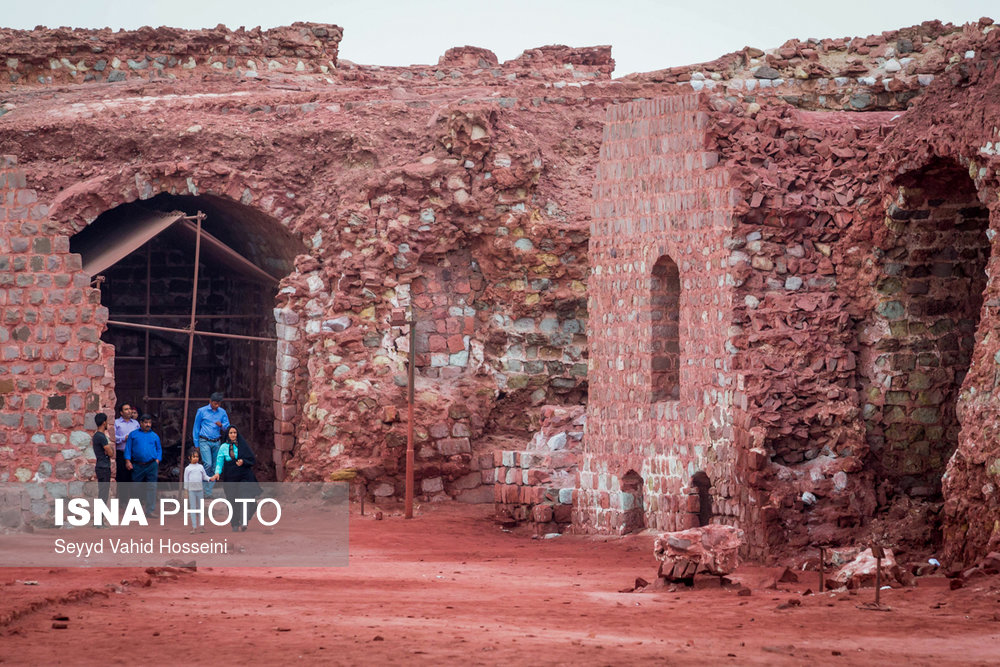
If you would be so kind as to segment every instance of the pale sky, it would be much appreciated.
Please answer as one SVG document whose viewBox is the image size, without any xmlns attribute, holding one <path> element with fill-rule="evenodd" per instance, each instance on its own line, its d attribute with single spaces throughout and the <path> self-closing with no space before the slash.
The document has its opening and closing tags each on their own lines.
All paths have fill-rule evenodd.
<svg viewBox="0 0 1000 667">
<path fill-rule="evenodd" d="M 448 47 L 466 45 L 480 46 L 495 51 L 501 62 L 518 56 L 524 49 L 551 44 L 586 46 L 610 44 L 617 64 L 615 76 L 707 61 L 749 45 L 764 49 L 776 47 L 790 38 L 865 36 L 934 19 L 959 24 L 990 16 L 1000 21 L 1000 4 L 993 0 L 807 0 L 752 3 L 745 0 L 495 0 L 268 0 L 104 0 L 95 3 L 76 0 L 0 0 L 0 26 L 27 29 L 37 25 L 97 28 L 102 27 L 133 29 L 144 25 L 201 28 L 224 24 L 231 28 L 274 27 L 300 21 L 334 23 L 345 29 L 339 57 L 361 64 L 391 65 L 434 64 Z"/>
</svg>

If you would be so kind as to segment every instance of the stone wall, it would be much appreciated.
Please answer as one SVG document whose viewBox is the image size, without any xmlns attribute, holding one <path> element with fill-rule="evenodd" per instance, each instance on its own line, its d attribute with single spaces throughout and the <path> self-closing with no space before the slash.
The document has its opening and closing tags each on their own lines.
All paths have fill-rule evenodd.
<svg viewBox="0 0 1000 667">
<path fill-rule="evenodd" d="M 107 318 L 107 309 L 100 306 L 100 296 L 80 269 L 80 256 L 69 253 L 69 239 L 47 220 L 48 208 L 27 185 L 25 174 L 12 156 L 0 157 L 0 291 L 0 481 L 62 481 L 91 479 L 94 459 L 88 430 L 93 428 L 92 414 L 103 409 L 110 415 L 114 407 L 109 368 L 114 348 L 101 342 L 100 333 Z"/>
<path fill-rule="evenodd" d="M 583 444 L 586 416 L 582 405 L 569 408 L 557 406 L 544 406 L 541 411 L 542 423 L 523 451 L 497 450 L 494 454 L 492 476 L 496 515 L 496 520 L 503 525 L 528 524 L 537 536 L 571 530 L 578 475 L 579 452 Z"/>
<path fill-rule="evenodd" d="M 995 439 L 978 440 L 996 427 L 996 285 L 987 277 L 975 344 L 968 329 L 981 279 L 974 272 L 927 283 L 928 296 L 967 287 L 955 350 L 948 332 L 934 338 L 934 354 L 960 359 L 921 378 L 898 350 L 919 345 L 921 327 L 941 327 L 916 275 L 898 289 L 889 279 L 898 254 L 920 241 L 923 232 L 892 217 L 906 177 L 943 158 L 969 173 L 976 199 L 995 215 L 996 134 L 992 119 L 999 32 L 987 20 L 961 27 L 931 23 L 866 39 L 792 42 L 768 53 L 750 48 L 709 63 L 610 81 L 613 64 L 608 47 L 533 49 L 505 64 L 483 49 L 454 48 L 435 65 L 393 69 L 334 61 L 339 33 L 330 27 L 297 25 L 274 33 L 142 31 L 132 33 L 35 31 L 4 40 L 0 151 L 17 154 L 49 212 L 53 254 L 66 253 L 62 241 L 120 204 L 174 195 L 232 210 L 228 233 L 294 240 L 274 301 L 273 419 L 276 475 L 286 479 L 324 479 L 339 468 L 359 468 L 375 496 L 402 494 L 408 331 L 390 313 L 411 308 L 417 315 L 416 429 L 419 491 L 427 499 L 488 497 L 498 452 L 525 452 L 546 405 L 591 405 L 574 500 L 574 524 L 587 532 L 688 527 L 705 513 L 692 478 L 707 473 L 712 520 L 742 525 L 756 556 L 777 545 L 856 537 L 886 490 L 872 481 L 879 466 L 905 466 L 892 425 L 959 427 L 958 447 L 945 478 L 952 551 L 977 551 L 992 539 Z M 92 320 L 59 335 L 52 355 L 89 355 L 100 391 L 84 389 L 65 417 L 67 439 L 110 394 L 111 351 L 99 344 L 103 310 Z M 934 243 L 962 242 L 956 258 L 907 255 L 907 267 L 984 263 L 995 276 L 995 259 L 981 239 L 945 232 Z M 984 218 L 956 202 L 936 203 L 903 193 L 899 211 L 926 211 L 938 222 Z M 924 424 L 919 384 L 933 390 L 961 383 L 952 414 L 943 407 L 938 424 Z M 893 477 L 903 489 L 924 488 L 938 466 L 920 454 L 948 449 L 910 438 L 921 472 Z M 33 474 L 53 451 L 10 429 L 20 466 Z M 115 55 L 130 74 L 118 83 L 97 79 L 91 57 Z M 0 240 L 21 254 L 25 234 L 19 220 Z M 17 321 L 19 337 L 50 336 L 43 323 Z M 60 266 L 79 282 L 77 261 L 67 255 Z M 892 300 L 906 309 L 907 332 L 901 329 Z M 213 54 L 228 36 L 238 53 Z M 188 71 L 171 45 L 195 58 Z M 22 403 L 12 410 L 2 412 L 21 425 Z M 878 366 L 887 353 L 898 369 Z"/>
<path fill-rule="evenodd" d="M 291 26 L 265 30 L 259 29 L 230 31 L 221 25 L 214 29 L 194 31 L 145 27 L 135 31 L 92 30 L 59 28 L 27 31 L 0 28 L 0 79 L 15 85 L 118 82 L 134 79 L 153 81 L 219 75 L 254 76 L 260 71 L 327 73 L 335 69 L 342 30 L 336 25 L 295 23 Z"/>
<path fill-rule="evenodd" d="M 646 527 L 672 531 L 691 527 L 692 515 L 685 491 L 696 471 L 706 472 L 713 484 L 713 509 L 719 521 L 736 522 L 746 519 L 736 501 L 736 459 L 733 441 L 735 379 L 729 340 L 733 305 L 727 250 L 732 224 L 733 195 L 727 171 L 715 168 L 719 156 L 704 146 L 708 116 L 702 109 L 699 96 L 688 94 L 609 108 L 597 179 L 590 247 L 592 274 L 589 282 L 590 346 L 588 433 L 583 451 L 574 524 L 584 531 L 622 532 L 637 498 L 622 482 L 631 470 L 642 479 L 641 498 Z M 679 398 L 663 400 L 654 390 L 654 350 L 660 330 L 654 315 L 665 303 L 655 300 L 654 265 L 667 256 L 679 270 Z"/>
</svg>

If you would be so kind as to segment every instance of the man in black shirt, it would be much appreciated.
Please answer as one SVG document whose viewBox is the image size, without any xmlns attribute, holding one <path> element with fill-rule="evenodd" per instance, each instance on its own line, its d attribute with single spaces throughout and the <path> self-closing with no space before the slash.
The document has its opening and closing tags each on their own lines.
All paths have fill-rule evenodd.
<svg viewBox="0 0 1000 667">
<path fill-rule="evenodd" d="M 109 498 L 111 473 L 111 457 L 115 455 L 115 447 L 110 444 L 106 434 L 108 425 L 106 413 L 98 413 L 95 417 L 96 430 L 92 437 L 92 445 L 96 459 L 95 472 L 98 482 L 98 495 L 106 504 Z"/>
</svg>

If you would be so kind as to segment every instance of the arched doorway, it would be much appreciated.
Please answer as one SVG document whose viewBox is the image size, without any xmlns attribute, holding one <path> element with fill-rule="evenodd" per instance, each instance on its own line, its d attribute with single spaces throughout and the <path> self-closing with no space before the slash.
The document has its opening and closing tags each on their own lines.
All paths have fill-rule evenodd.
<svg viewBox="0 0 1000 667">
<path fill-rule="evenodd" d="M 621 487 L 623 514 L 622 521 L 622 530 L 623 534 L 641 531 L 645 529 L 645 519 L 643 499 L 643 479 L 635 470 L 629 470 L 621 479 Z"/>
<path fill-rule="evenodd" d="M 115 347 L 115 392 L 119 402 L 129 402 L 154 415 L 156 428 L 166 448 L 160 475 L 171 478 L 179 462 L 182 441 L 190 447 L 193 414 L 215 390 L 226 394 L 224 405 L 232 422 L 248 435 L 257 453 L 259 474 L 273 479 L 274 413 L 272 390 L 275 382 L 277 348 L 273 310 L 278 280 L 293 269 L 292 260 L 305 249 L 281 224 L 249 207 L 215 196 L 176 196 L 163 194 L 144 201 L 125 204 L 106 211 L 71 239 L 71 251 L 82 254 L 84 267 L 101 288 L 101 303 L 108 308 L 110 323 L 102 338 Z M 194 312 L 196 336 L 188 333 Z"/>
<path fill-rule="evenodd" d="M 931 500 L 940 500 L 942 476 L 947 462 L 957 445 L 960 426 L 955 404 L 971 362 L 987 278 L 985 269 L 989 256 L 988 209 L 980 203 L 975 185 L 968 175 L 968 170 L 952 160 L 936 158 L 921 169 L 897 178 L 898 192 L 885 213 L 890 236 L 879 245 L 875 311 L 865 325 L 869 336 L 862 366 L 867 376 L 865 415 L 868 439 L 880 477 L 896 492 Z"/>
</svg>

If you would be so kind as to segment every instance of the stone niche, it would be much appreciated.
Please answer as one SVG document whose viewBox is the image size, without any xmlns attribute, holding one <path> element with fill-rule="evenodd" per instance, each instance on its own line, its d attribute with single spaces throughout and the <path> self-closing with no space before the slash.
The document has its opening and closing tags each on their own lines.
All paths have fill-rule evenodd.
<svg viewBox="0 0 1000 667">
<path fill-rule="evenodd" d="M 937 160 L 918 172 L 907 174 L 901 180 L 897 197 L 888 207 L 885 221 L 892 235 L 878 254 L 877 306 L 866 326 L 869 363 L 863 410 L 868 440 L 881 474 L 911 496 L 939 499 L 944 467 L 958 443 L 960 425 L 955 404 L 970 365 L 987 279 L 986 266 L 991 246 L 987 237 L 989 212 L 979 200 L 967 170 L 952 162 Z"/>
</svg>

